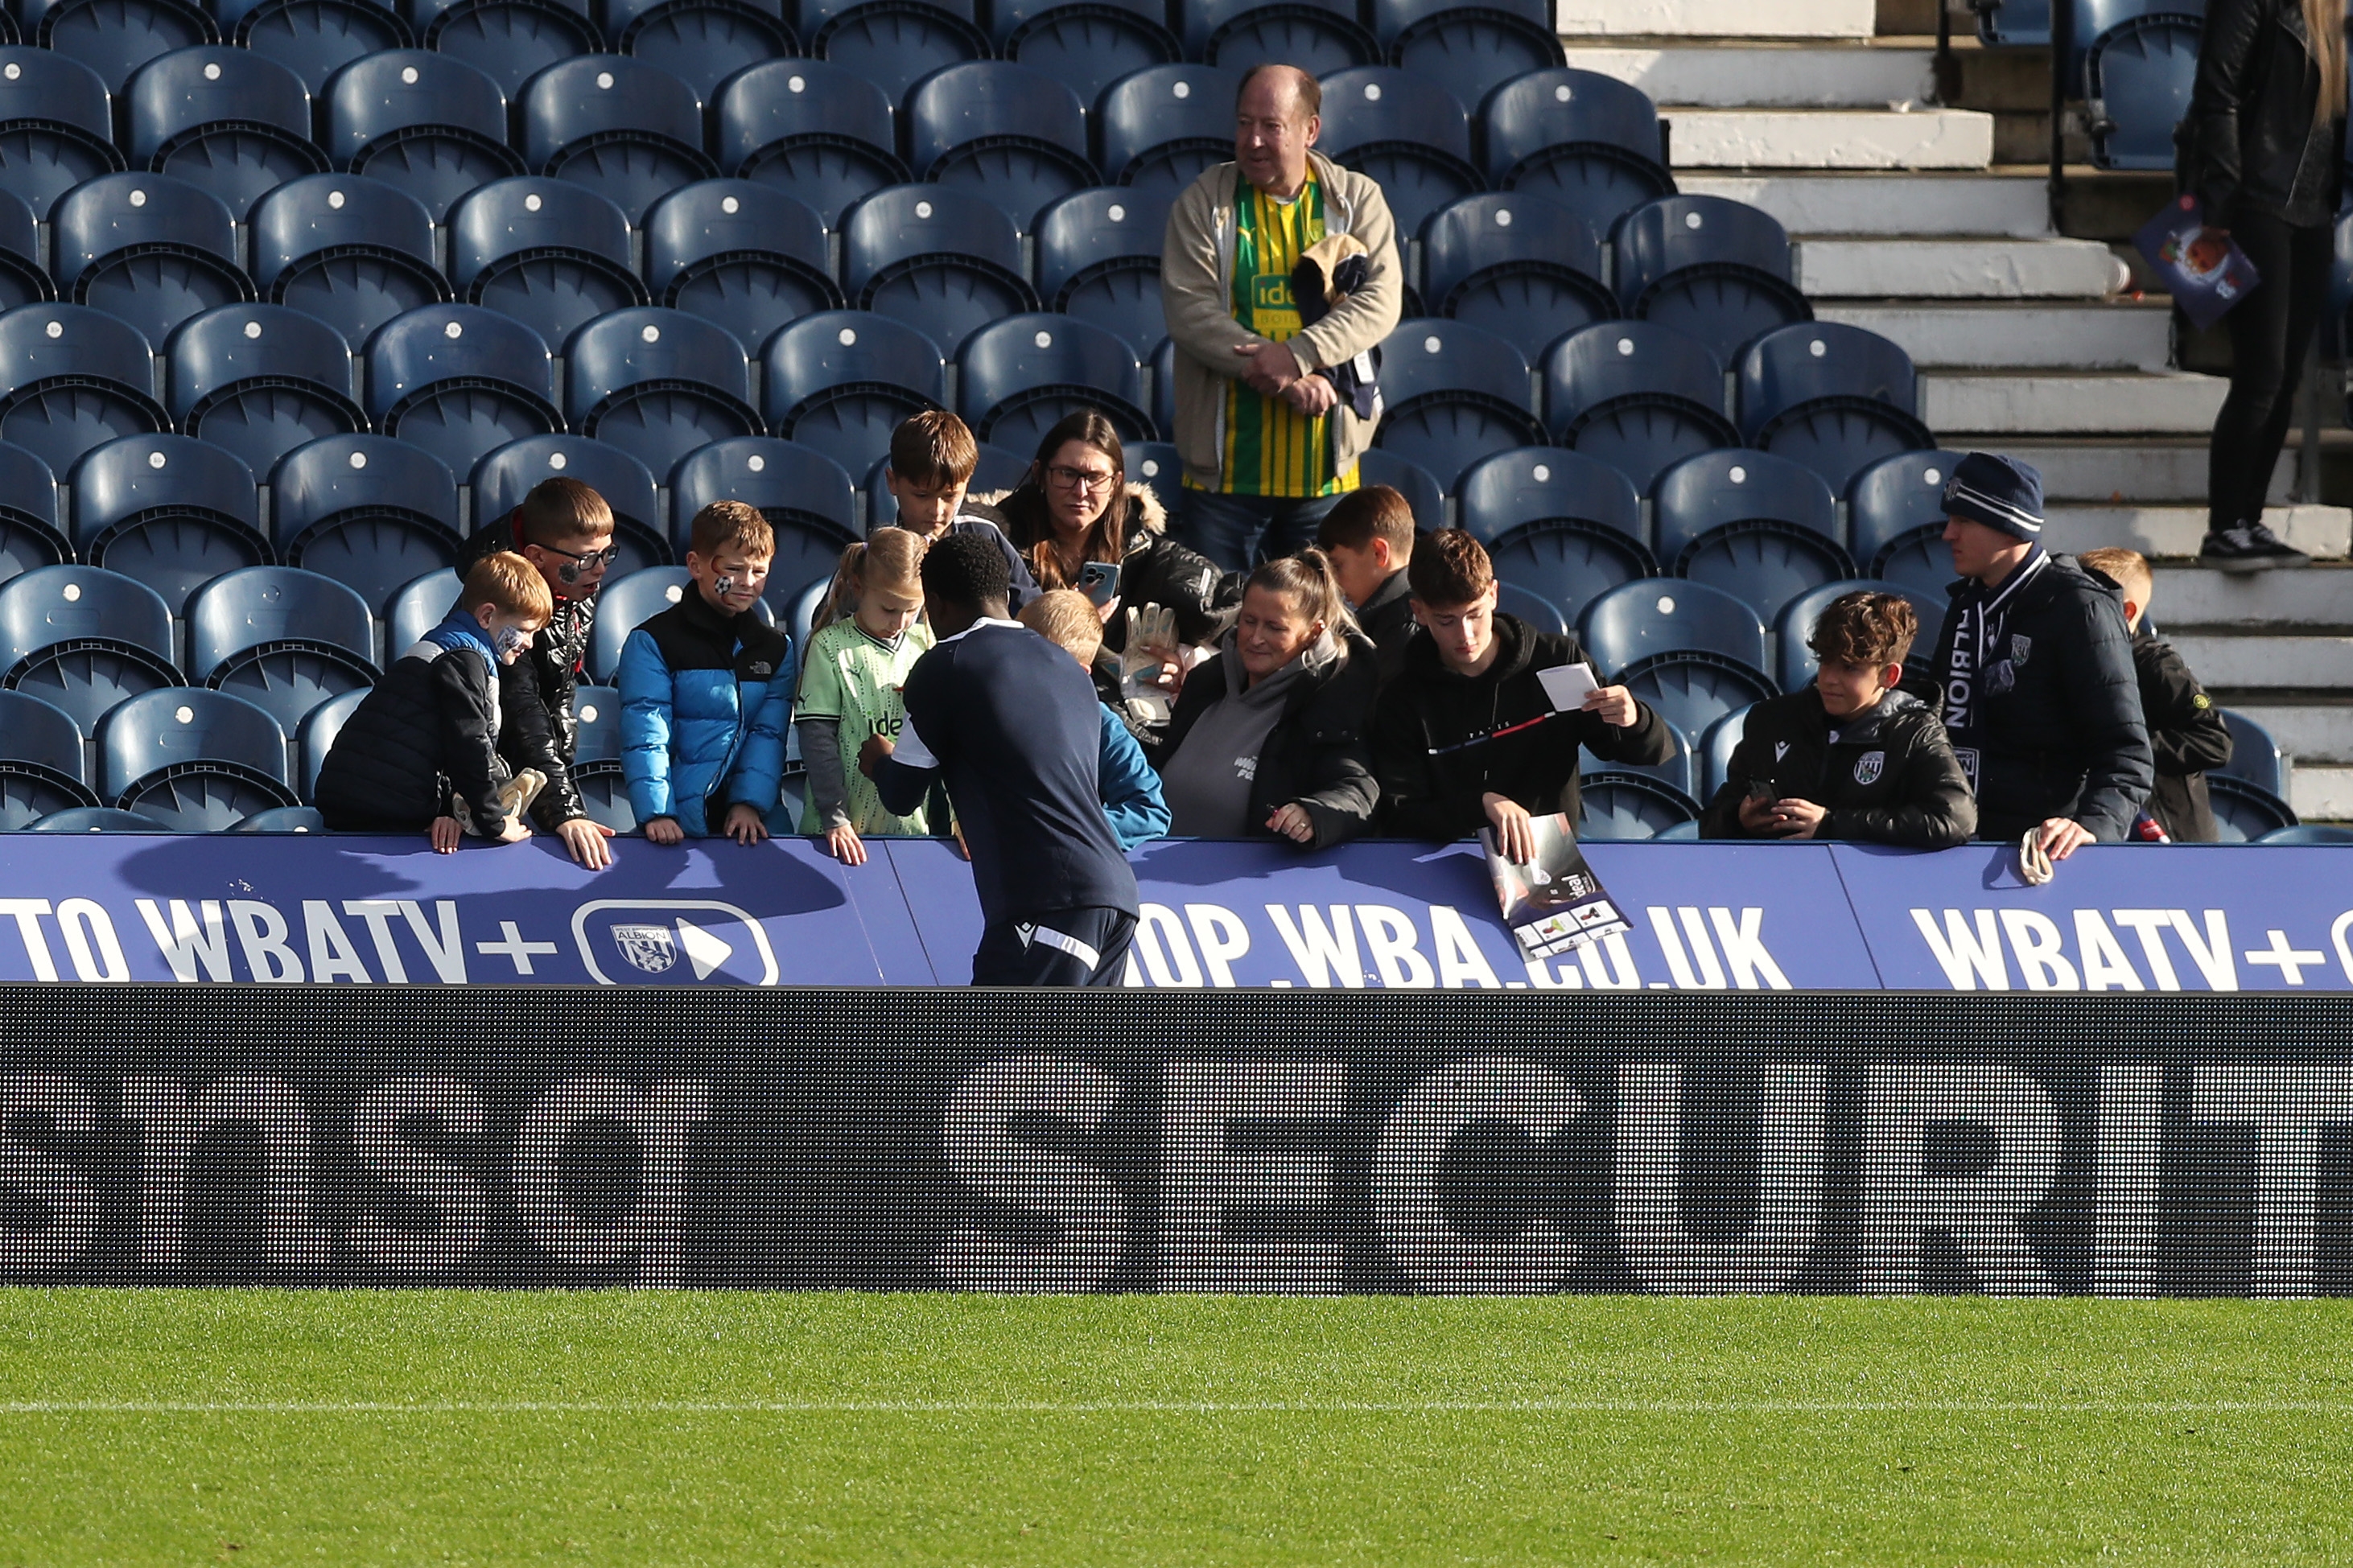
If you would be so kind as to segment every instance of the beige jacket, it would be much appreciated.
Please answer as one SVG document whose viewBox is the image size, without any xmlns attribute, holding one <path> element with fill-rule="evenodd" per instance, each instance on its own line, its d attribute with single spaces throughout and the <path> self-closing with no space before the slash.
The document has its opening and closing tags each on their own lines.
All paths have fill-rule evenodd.
<svg viewBox="0 0 2353 1568">
<path fill-rule="evenodd" d="M 1240 363 L 1232 349 L 1254 340 L 1234 317 L 1230 302 L 1236 232 L 1235 196 L 1241 175 L 1230 161 L 1206 171 L 1175 203 L 1166 229 L 1161 289 L 1167 327 L 1176 347 L 1171 392 L 1176 426 L 1171 436 L 1192 481 L 1214 489 L 1219 483 L 1223 447 L 1224 388 Z M 1403 272 L 1393 219 L 1378 184 L 1311 150 L 1310 163 L 1324 192 L 1326 235 L 1353 234 L 1368 251 L 1370 273 L 1366 287 L 1289 342 L 1305 373 L 1345 362 L 1381 342 L 1397 326 L 1401 313 Z M 1326 417 L 1339 420 L 1335 458 L 1344 472 L 1370 444 L 1378 419 L 1361 420 L 1344 405 Z"/>
</svg>

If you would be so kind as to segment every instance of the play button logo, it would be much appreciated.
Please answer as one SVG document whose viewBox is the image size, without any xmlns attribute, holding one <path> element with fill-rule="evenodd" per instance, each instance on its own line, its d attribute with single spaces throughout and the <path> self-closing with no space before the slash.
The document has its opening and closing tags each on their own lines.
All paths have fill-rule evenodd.
<svg viewBox="0 0 2353 1568">
<path fill-rule="evenodd" d="M 765 931 L 747 910 L 718 900 L 595 900 L 575 909 L 572 925 L 576 946 L 588 974 L 598 984 L 620 985 L 776 985 L 780 971 Z"/>
<path fill-rule="evenodd" d="M 734 950 L 730 944 L 716 935 L 681 916 L 676 920 L 675 924 L 680 944 L 690 961 L 695 980 L 704 980 L 733 956 Z"/>
</svg>

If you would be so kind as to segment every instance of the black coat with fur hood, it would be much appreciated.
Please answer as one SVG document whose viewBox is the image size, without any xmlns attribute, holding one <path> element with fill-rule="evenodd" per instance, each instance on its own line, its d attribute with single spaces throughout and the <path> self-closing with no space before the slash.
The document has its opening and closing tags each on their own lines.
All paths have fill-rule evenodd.
<svg viewBox="0 0 2353 1568">
<path fill-rule="evenodd" d="M 1221 612 L 1233 602 L 1214 563 L 1167 537 L 1166 510 L 1149 486 L 1131 483 L 1125 487 L 1126 526 L 1124 532 L 1119 597 L 1122 609 L 1104 627 L 1104 646 L 1114 652 L 1124 650 L 1126 610 L 1157 604 L 1175 612 L 1178 637 L 1187 644 L 1208 643 L 1221 628 Z M 1034 479 L 1013 490 L 983 501 L 996 512 L 1043 588 L 1051 588 L 1058 576 L 1050 563 L 1039 569 L 1052 535 L 1044 493 Z"/>
</svg>

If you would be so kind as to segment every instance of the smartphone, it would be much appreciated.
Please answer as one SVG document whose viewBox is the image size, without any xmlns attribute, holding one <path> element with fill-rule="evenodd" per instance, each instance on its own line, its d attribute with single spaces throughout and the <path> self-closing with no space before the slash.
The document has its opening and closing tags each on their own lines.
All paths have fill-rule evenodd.
<svg viewBox="0 0 2353 1568">
<path fill-rule="evenodd" d="M 1099 606 L 1105 605 L 1117 596 L 1122 567 L 1117 563 L 1090 561 L 1083 567 L 1077 587 Z"/>
<path fill-rule="evenodd" d="M 1748 784 L 1746 793 L 1748 800 L 1759 802 L 1769 802 L 1778 798 L 1778 792 L 1769 781 L 1752 779 Z"/>
</svg>

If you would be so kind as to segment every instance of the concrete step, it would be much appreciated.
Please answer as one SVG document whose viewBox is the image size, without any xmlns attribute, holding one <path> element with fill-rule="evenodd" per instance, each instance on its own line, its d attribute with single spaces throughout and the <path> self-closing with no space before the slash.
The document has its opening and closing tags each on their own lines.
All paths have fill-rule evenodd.
<svg viewBox="0 0 2353 1568">
<path fill-rule="evenodd" d="M 1762 174 L 1690 174 L 1677 176 L 1680 190 L 1743 201 L 1768 212 L 1794 236 L 1824 235 L 1954 236 L 2040 237 L 2049 234 L 2047 192 L 2043 179 L 2033 175 L 1929 172 L 1899 174 L 1876 172 Z"/>
<path fill-rule="evenodd" d="M 2169 353 L 2169 311 L 2122 304 L 1861 304 L 1833 301 L 1818 303 L 1817 318 L 1859 326 L 1896 342 L 1922 368 L 2102 369 L 2163 370 Z"/>
<path fill-rule="evenodd" d="M 1984 169 L 1993 153 L 1993 117 L 1970 110 L 1925 109 L 1916 112 L 1847 110 L 1688 110 L 1672 111 L 1671 159 L 1677 169 Z"/>
<path fill-rule="evenodd" d="M 1641 89 L 1659 104 L 1708 108 L 1852 108 L 1883 110 L 1897 102 L 1926 103 L 1933 94 L 1933 49 L 1845 45 L 1824 47 L 1774 45 L 1729 46 L 1695 44 L 1678 47 L 1571 47 L 1566 50 L 1569 66 L 1609 75 Z"/>
<path fill-rule="evenodd" d="M 2066 238 L 1900 238 L 1874 236 L 1856 238 L 1814 237 L 1797 242 L 1793 250 L 1798 280 L 1810 297 L 1820 299 L 2104 299 L 2129 283 L 2129 272 L 2105 244 Z"/>
<path fill-rule="evenodd" d="M 2243 632 L 2174 634 L 2168 627 L 2167 637 L 2205 686 L 2224 691 L 2233 689 L 2333 692 L 2353 686 L 2353 636 L 2325 636 L 2291 633 L 2265 636 Z"/>
<path fill-rule="evenodd" d="M 2204 536 L 2206 510 L 2202 499 L 2174 505 L 2052 505 L 2046 511 L 2045 542 L 2054 551 L 2076 552 L 2096 548 L 2129 548 L 2156 560 L 2194 558 Z M 2290 572 L 2234 576 L 2195 566 L 2165 574 L 2155 593 L 2157 617 L 2169 628 L 2177 623 L 2197 628 L 2296 623 L 2336 628 L 2353 626 L 2353 605 L 2342 616 L 2327 619 L 2256 613 L 2232 614 L 2219 621 L 2211 618 L 2218 607 L 2248 601 L 2236 597 L 2244 592 L 2257 603 L 2279 603 L 2279 599 L 2263 599 L 2257 585 L 2267 579 L 2313 575 Z M 2265 509 L 2265 522 L 2283 538 L 2318 559 L 2345 560 L 2353 531 L 2353 511 L 2327 506 L 2277 506 Z M 2176 576 L 2182 580 L 2178 593 L 2170 584 Z M 2200 489 L 2203 484 L 2201 447 Z"/>
<path fill-rule="evenodd" d="M 2272 628 L 2289 626 L 2340 632 L 2353 631 L 2353 570 L 2334 566 L 2234 575 L 2201 566 L 2159 567 L 2152 592 L 2153 612 L 2164 626 L 2207 631 L 2238 627 Z M 2348 531 L 2353 531 L 2353 510 L 2334 506 L 2277 510 L 2311 521 L 2303 531 L 2308 536 L 2327 532 L 2333 547 L 2312 553 L 2343 558 Z M 2301 548 L 2308 548 L 2305 539 L 2291 539 Z M 2277 520 L 2269 512 L 2266 516 L 2277 531 Z"/>
<path fill-rule="evenodd" d="M 2295 759 L 2299 773 L 2309 767 L 2353 763 L 2353 705 L 2279 703 L 2262 701 L 2228 701 L 2228 693 L 2216 693 L 2219 701 L 2269 729 L 2283 751 Z"/>
<path fill-rule="evenodd" d="M 2290 781 L 2290 802 L 2302 820 L 2318 823 L 2342 823 L 2353 819 L 2353 767 L 2306 767 L 2299 763 L 2294 770 Z"/>
<path fill-rule="evenodd" d="M 2089 439 L 2066 440 L 2010 436 L 1977 438 L 1939 434 L 1947 447 L 1980 446 L 2008 453 L 2035 465 L 2042 474 L 2047 502 L 2133 507 L 2203 504 L 2207 492 L 2209 442 L 2206 436 L 2144 438 L 2128 441 Z M 2276 466 L 2269 498 L 2275 506 L 2285 502 L 2295 476 L 2292 450 Z M 2138 546 L 2126 537 L 2094 542 Z"/>
<path fill-rule="evenodd" d="M 1562 36 L 1680 38 L 1870 38 L 1877 32 L 1874 0 L 1559 0 L 1556 27 Z"/>
<path fill-rule="evenodd" d="M 1996 436 L 2209 434 L 2229 385 L 2222 378 L 2176 373 L 2153 374 L 2111 373 L 2013 374 L 1948 371 L 1929 373 L 1922 378 L 1922 414 L 1926 425 L 1950 441 L 1957 432 Z"/>
</svg>

